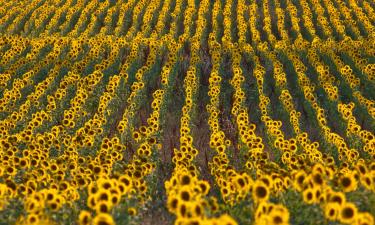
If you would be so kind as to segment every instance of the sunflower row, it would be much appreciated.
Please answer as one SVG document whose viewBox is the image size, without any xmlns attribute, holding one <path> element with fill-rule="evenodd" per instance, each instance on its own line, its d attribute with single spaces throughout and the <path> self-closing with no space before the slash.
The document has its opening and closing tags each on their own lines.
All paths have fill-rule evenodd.
<svg viewBox="0 0 375 225">
<path fill-rule="evenodd" d="M 345 196 L 339 192 L 333 192 L 329 191 L 325 198 L 329 202 L 322 206 L 325 211 L 325 215 L 328 219 L 333 220 L 337 219 L 344 223 L 352 223 L 356 220 L 371 223 L 374 218 L 367 213 L 362 213 L 357 217 L 353 215 L 351 217 L 352 212 L 357 213 L 357 208 L 353 203 L 341 204 L 346 202 L 345 200 Z M 360 173 L 359 170 L 355 169 L 350 170 L 349 168 L 345 167 L 340 170 L 335 168 L 328 173 L 329 180 L 339 177 L 339 182 L 341 185 L 343 191 L 346 192 L 354 191 L 357 187 L 357 181 L 354 177 L 354 175 Z M 314 199 L 314 193 L 305 190 L 304 195 L 304 199 L 306 198 L 307 202 L 314 202 L 308 200 L 308 195 L 312 196 L 311 200 Z M 357 160 L 357 166 L 363 167 L 364 163 L 363 159 Z M 334 196 L 339 196 L 337 195 L 341 195 L 339 205 L 336 205 L 335 201 L 336 201 Z M 317 177 L 313 177 L 314 182 L 318 181 Z M 352 153 L 356 152 L 356 150 L 351 150 Z M 328 172 L 329 168 L 324 169 Z M 363 168 L 362 172 L 365 170 Z M 332 192 L 333 196 L 330 194 Z M 339 147 L 339 151 L 341 151 Z M 337 172 L 333 171 L 337 170 Z M 324 159 L 327 160 L 328 158 Z"/>
<path fill-rule="evenodd" d="M 157 184 L 164 183 L 166 206 L 176 224 L 235 224 L 239 223 L 270 224 L 297 223 L 299 211 L 288 201 L 291 194 L 303 200 L 297 205 L 317 210 L 327 220 L 350 224 L 373 224 L 373 213 L 366 213 L 358 194 L 371 197 L 374 192 L 374 138 L 372 123 L 361 123 L 361 119 L 374 119 L 374 107 L 372 94 L 374 17 L 373 2 L 348 0 L 258 1 L 198 1 L 190 0 L 162 1 L 155 0 L 125 1 L 38 1 L 30 0 L 22 5 L 17 2 L 0 1 L 0 32 L 6 34 L 0 38 L 0 153 L 4 167 L 0 168 L 0 208 L 5 211 L 20 205 L 23 210 L 18 218 L 20 223 L 33 224 L 56 221 L 75 221 L 79 224 L 100 224 L 129 223 L 128 218 L 148 209 L 148 203 L 156 199 Z M 184 104 L 180 121 L 180 137 L 173 141 L 179 146 L 171 152 L 173 171 L 170 178 L 156 182 L 159 170 L 167 167 L 159 158 L 164 136 L 170 128 L 166 123 L 167 111 L 179 96 L 172 94 L 179 79 L 184 76 Z M 200 137 L 195 126 L 202 104 L 208 113 L 208 150 L 196 146 L 205 136 Z M 208 164 L 208 174 L 201 166 L 200 156 L 214 155 Z M 245 211 L 248 218 L 244 220 L 236 213 Z M 208 93 L 203 93 L 207 81 Z M 198 98 L 208 94 L 208 100 Z"/>
<path fill-rule="evenodd" d="M 208 162 L 211 173 L 215 178 L 216 184 L 219 186 L 222 198 L 226 204 L 234 205 L 234 204 L 247 196 L 250 191 L 250 189 L 252 182 L 251 177 L 244 173 L 240 175 L 229 163 L 229 159 L 226 153 L 231 147 L 231 141 L 225 137 L 224 131 L 220 128 L 219 119 L 219 98 L 221 86 L 220 83 L 222 79 L 219 73 L 219 68 L 221 59 L 220 52 L 221 46 L 217 43 L 210 46 L 211 54 L 213 61 L 213 67 L 209 79 L 209 89 L 210 103 L 206 106 L 209 114 L 208 123 L 211 131 L 210 140 L 210 148 L 214 150 L 216 153 L 211 162 Z M 236 111 L 240 104 L 236 97 L 232 110 Z M 235 70 L 234 80 L 240 74 L 235 73 L 239 70 Z M 236 90 L 234 96 L 238 96 L 239 94 Z"/>
<path fill-rule="evenodd" d="M 155 168 L 155 153 L 152 151 L 160 150 L 161 146 L 158 134 L 161 132 L 160 128 L 161 124 L 160 117 L 163 112 L 167 102 L 165 96 L 169 95 L 171 90 L 169 86 L 171 80 L 168 79 L 172 72 L 171 70 L 176 60 L 176 56 L 179 49 L 171 43 L 168 48 L 171 50 L 168 54 L 168 60 L 162 68 L 160 79 L 165 81 L 162 89 L 156 90 L 153 94 L 153 100 L 151 104 L 152 111 L 147 120 L 147 126 L 141 126 L 133 131 L 132 136 L 134 140 L 139 144 L 136 153 L 133 157 L 132 161 L 125 167 L 125 173 L 132 177 L 134 182 L 141 182 L 144 186 L 136 192 L 144 199 L 141 201 L 147 201 L 151 196 L 146 196 L 147 188 L 145 181 L 146 176 L 150 175 Z"/>
<path fill-rule="evenodd" d="M 215 224 L 223 222 L 229 224 L 236 224 L 232 218 L 226 215 L 221 215 L 218 219 L 213 218 L 209 219 L 209 210 L 215 212 L 218 208 L 215 198 L 211 199 L 205 199 L 210 189 L 209 182 L 198 179 L 199 172 L 193 161 L 199 151 L 193 145 L 193 138 L 190 129 L 190 119 L 193 113 L 198 85 L 198 79 L 196 71 L 196 66 L 198 62 L 199 58 L 198 52 L 200 44 L 196 42 L 191 45 L 191 62 L 187 70 L 187 74 L 184 80 L 185 94 L 185 104 L 182 109 L 181 125 L 180 130 L 180 149 L 175 149 L 172 160 L 175 165 L 171 178 L 165 182 L 165 186 L 167 193 L 167 202 L 169 211 L 177 216 L 175 224 L 188 224 L 192 222 L 211 224 Z M 198 22 L 203 19 L 208 1 L 201 3 L 198 12 Z M 202 34 L 204 26 L 199 24 L 193 37 L 198 39 Z M 183 34 L 188 36 L 190 32 Z M 191 21 L 184 21 L 185 24 Z"/>
<path fill-rule="evenodd" d="M 333 217 L 327 217 L 330 219 L 334 220 L 337 218 L 339 218 L 341 222 L 347 223 L 351 223 L 352 222 L 354 217 L 348 216 L 351 218 L 349 219 L 347 218 L 346 211 L 350 211 L 349 215 L 352 211 L 356 213 L 357 209 L 353 204 L 349 203 L 348 202 L 341 210 L 341 212 L 339 209 L 335 208 Z M 306 188 L 303 193 L 305 201 L 309 204 L 314 203 L 315 195 L 311 190 L 312 189 Z M 374 221 L 373 220 L 373 219 L 370 215 L 366 213 L 362 213 L 360 217 L 355 219 L 362 220 L 368 222 Z M 317 179 L 311 175 L 314 181 L 320 179 Z M 319 190 L 318 194 L 319 196 L 321 192 Z M 342 179 L 346 180 L 346 176 L 345 179 L 343 177 Z M 313 186 L 315 185 L 311 184 L 309 184 Z M 327 208 L 326 211 L 328 210 Z"/>
<path fill-rule="evenodd" d="M 145 64 L 140 68 L 139 68 L 135 74 L 136 81 L 132 83 L 131 88 L 132 91 L 127 99 L 128 107 L 124 111 L 122 118 L 117 128 L 121 131 L 127 133 L 124 131 L 122 131 L 124 127 L 125 128 L 131 131 L 133 130 L 132 120 L 138 107 L 142 100 L 140 96 L 145 86 L 145 80 L 144 76 L 151 68 L 151 67 L 155 62 L 156 58 L 157 48 L 156 43 L 150 43 L 149 47 L 150 51 L 147 57 Z"/>
<path fill-rule="evenodd" d="M 37 139 L 41 141 L 42 141 L 42 139 Z M 35 155 L 33 158 L 36 159 Z M 82 79 L 83 82 L 85 79 Z M 30 217 L 33 218 L 35 219 L 35 217 Z M 110 84 L 109 87 L 111 86 Z M 78 86 L 80 86 L 79 84 Z M 39 142 L 41 143 L 43 142 Z M 90 76 L 89 75 L 89 77 L 90 77 Z M 110 83 L 111 85 L 111 82 Z M 48 148 L 48 147 L 47 146 L 47 148 Z M 35 163 L 34 164 L 35 166 Z"/>
<path fill-rule="evenodd" d="M 240 136 L 241 143 L 244 143 L 248 148 L 246 166 L 248 175 L 256 174 L 256 178 L 250 186 L 251 196 L 255 204 L 255 210 L 254 214 L 255 224 L 289 224 L 289 212 L 285 205 L 280 203 L 276 204 L 270 202 L 271 196 L 277 196 L 290 185 L 289 177 L 283 175 L 282 171 L 270 158 L 270 153 L 266 151 L 266 140 L 256 134 L 257 125 L 249 122 L 249 118 L 244 103 L 247 96 L 243 96 L 241 101 L 239 113 L 236 117 Z M 263 107 L 267 98 L 264 95 L 263 89 L 264 79 L 264 71 L 257 56 L 245 51 L 248 56 L 252 55 L 256 65 L 254 70 L 254 74 L 257 81 L 261 110 L 262 114 L 266 116 L 266 109 Z M 244 83 L 244 77 L 235 87 L 237 89 L 242 87 L 242 83 Z M 249 111 L 251 116 L 253 111 Z M 240 64 L 239 60 L 236 65 Z M 237 182 L 241 181 L 237 178 Z"/>
<path fill-rule="evenodd" d="M 196 72 L 196 66 L 199 60 L 198 49 L 199 46 L 197 42 L 191 46 L 191 62 L 187 70 L 187 74 L 184 80 L 185 94 L 185 104 L 182 109 L 181 125 L 180 130 L 180 149 L 174 149 L 174 154 L 172 160 L 175 165 L 171 178 L 165 182 L 165 186 L 167 193 L 167 202 L 168 210 L 176 216 L 175 224 L 189 224 L 192 222 L 208 224 L 217 224 L 223 222 L 227 224 L 237 224 L 230 216 L 224 214 L 217 218 L 210 218 L 210 211 L 213 213 L 219 208 L 215 198 L 206 199 L 210 188 L 209 182 L 199 179 L 199 172 L 197 168 L 194 164 L 194 160 L 199 151 L 193 145 L 193 138 L 190 130 L 191 124 L 191 117 L 195 109 L 196 95 L 198 84 L 198 78 Z"/>
<path fill-rule="evenodd" d="M 13 13 L 6 14 L 1 18 L 6 27 L 2 27 L 4 31 L 16 34 L 26 34 L 36 36 L 42 36 L 53 35 L 78 37 L 82 35 L 88 37 L 95 35 L 126 35 L 127 40 L 138 37 L 151 37 L 155 39 L 162 38 L 162 31 L 160 22 L 165 20 L 165 13 L 170 6 L 170 2 L 152 1 L 148 4 L 144 1 L 112 2 L 105 1 L 101 2 L 92 2 L 80 0 L 82 1 L 41 2 L 30 1 L 30 10 L 22 10 L 22 13 Z M 273 20 L 268 2 L 263 2 L 262 6 L 264 17 L 263 21 L 264 25 L 261 29 L 267 33 L 268 39 L 273 45 L 280 39 L 286 41 L 294 39 L 299 42 L 309 37 L 302 33 L 305 27 L 314 40 L 317 32 L 312 20 L 315 16 L 325 38 L 337 32 L 343 38 L 350 36 L 354 38 L 362 37 L 367 34 L 372 35 L 374 27 L 370 21 L 374 14 L 367 2 L 363 5 L 367 13 L 363 13 L 360 7 L 353 1 L 338 1 L 334 4 L 329 1 L 303 1 L 299 3 L 288 1 L 282 4 L 278 1 L 274 1 L 277 24 L 277 30 L 270 24 Z M 254 14 L 242 14 L 242 10 L 237 16 L 236 21 L 232 21 L 231 8 L 235 3 L 230 1 L 225 3 L 223 15 L 228 18 L 223 21 L 225 27 L 223 35 L 224 40 L 232 41 L 233 24 L 245 24 L 243 16 L 249 16 L 251 21 Z M 196 12 L 195 2 L 188 7 L 184 14 L 184 36 L 190 33 L 192 24 L 190 20 L 195 17 L 186 16 Z M 172 14 L 170 33 L 176 29 L 176 20 L 180 19 L 178 15 L 184 2 L 178 1 L 174 4 L 176 14 Z M 243 12 L 256 10 L 257 3 L 251 3 L 248 8 L 246 4 L 240 2 L 237 6 L 244 9 Z M 250 25 L 251 29 L 252 41 L 258 41 L 259 37 L 254 26 Z M 239 30 L 240 42 L 244 43 L 251 39 L 243 38 L 244 32 Z M 290 19 L 291 26 L 290 32 L 286 27 L 285 22 Z M 303 24 L 298 20 L 299 11 L 303 16 Z M 16 8 L 16 4 L 5 6 L 9 9 Z M 125 18 L 130 14 L 130 21 Z M 354 22 L 357 17 L 360 23 Z"/>
<path fill-rule="evenodd" d="M 355 117 L 354 117 L 352 113 L 354 106 L 355 106 L 353 102 L 352 102 L 348 104 L 339 103 L 337 107 L 342 116 L 347 123 L 347 136 L 354 135 L 359 136 L 362 141 L 364 145 L 363 148 L 364 151 L 369 153 L 370 155 L 374 155 L 373 151 L 375 142 L 374 141 L 374 135 L 370 132 L 361 128 L 361 127 L 357 122 Z"/>
</svg>

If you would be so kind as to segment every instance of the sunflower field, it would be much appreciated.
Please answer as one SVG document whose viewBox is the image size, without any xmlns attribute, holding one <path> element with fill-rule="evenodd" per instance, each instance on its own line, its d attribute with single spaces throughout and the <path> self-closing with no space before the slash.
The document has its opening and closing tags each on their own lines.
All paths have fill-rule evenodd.
<svg viewBox="0 0 375 225">
<path fill-rule="evenodd" d="M 318 225 L 322 224 L 375 225 L 375 0 L 0 0 L 0 225 L 57 225 L 61 224 L 94 225 L 174 224 L 179 225 Z"/>
</svg>

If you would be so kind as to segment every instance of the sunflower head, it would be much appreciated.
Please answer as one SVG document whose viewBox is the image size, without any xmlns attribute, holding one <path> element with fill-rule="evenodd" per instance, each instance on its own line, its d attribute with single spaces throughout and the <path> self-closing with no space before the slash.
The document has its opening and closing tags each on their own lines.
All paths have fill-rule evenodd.
<svg viewBox="0 0 375 225">
<path fill-rule="evenodd" d="M 357 210 L 356 206 L 352 203 L 346 203 L 341 206 L 338 217 L 340 221 L 340 222 L 348 224 L 352 224 L 355 219 L 356 219 L 357 215 Z"/>
<path fill-rule="evenodd" d="M 261 181 L 256 180 L 252 188 L 253 194 L 252 194 L 255 201 L 258 202 L 266 201 L 268 199 L 269 195 L 270 192 L 268 187 Z"/>
<path fill-rule="evenodd" d="M 93 220 L 92 224 L 95 225 L 114 225 L 115 223 L 111 215 L 106 213 L 100 213 L 98 214 L 97 214 Z"/>
</svg>

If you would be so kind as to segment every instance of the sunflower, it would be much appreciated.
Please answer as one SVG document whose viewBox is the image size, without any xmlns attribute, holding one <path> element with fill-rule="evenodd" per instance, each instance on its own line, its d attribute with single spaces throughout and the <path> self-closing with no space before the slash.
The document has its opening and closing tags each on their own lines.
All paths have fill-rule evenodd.
<svg viewBox="0 0 375 225">
<path fill-rule="evenodd" d="M 235 179 L 235 182 L 234 182 L 238 190 L 244 189 L 247 185 L 247 181 L 242 177 L 243 176 L 237 175 Z"/>
<path fill-rule="evenodd" d="M 137 209 L 133 207 L 129 207 L 131 208 L 128 208 L 128 214 L 131 216 L 133 216 L 137 214 Z"/>
<path fill-rule="evenodd" d="M 356 166 L 357 171 L 362 175 L 365 175 L 366 174 L 368 170 L 365 164 L 366 163 L 360 162 L 358 162 Z"/>
<path fill-rule="evenodd" d="M 36 213 L 40 210 L 41 206 L 41 202 L 38 201 L 32 198 L 29 199 L 28 198 L 26 202 L 25 200 L 25 210 L 29 213 Z"/>
<path fill-rule="evenodd" d="M 126 175 L 121 175 L 123 176 L 119 177 L 119 181 L 123 184 L 124 184 L 124 186 L 128 189 L 130 189 L 132 185 L 132 180 L 130 176 Z"/>
<path fill-rule="evenodd" d="M 255 220 L 257 220 L 268 213 L 269 209 L 268 211 L 270 205 L 273 205 L 267 202 L 261 202 L 256 209 L 255 214 L 254 213 Z"/>
<path fill-rule="evenodd" d="M 29 214 L 27 217 L 27 224 L 39 224 L 39 220 L 40 220 L 38 215 L 36 214 Z"/>
<path fill-rule="evenodd" d="M 221 215 L 218 219 L 217 217 L 217 220 L 218 224 L 233 225 L 237 225 L 237 222 L 230 216 L 226 214 Z"/>
<path fill-rule="evenodd" d="M 344 193 L 340 192 L 334 192 L 328 195 L 328 201 L 331 202 L 335 202 L 339 204 L 340 205 L 342 205 L 346 202 L 346 198 Z"/>
<path fill-rule="evenodd" d="M 141 134 L 139 132 L 135 131 L 134 131 L 132 135 L 133 139 L 138 142 L 141 138 Z"/>
<path fill-rule="evenodd" d="M 188 210 L 188 206 L 187 203 L 183 202 L 182 203 L 178 205 L 177 213 L 178 217 L 186 217 L 187 215 Z"/>
<path fill-rule="evenodd" d="M 331 202 L 327 204 L 324 209 L 325 217 L 328 219 L 332 221 L 336 220 L 339 212 L 340 206 L 338 203 L 335 202 Z"/>
<path fill-rule="evenodd" d="M 86 225 L 90 224 L 92 217 L 91 219 L 91 215 L 89 211 L 84 210 L 80 212 L 78 219 L 78 224 L 81 225 Z"/>
<path fill-rule="evenodd" d="M 357 180 L 355 178 L 353 173 L 349 173 L 351 174 L 346 174 L 341 177 L 339 182 L 344 192 L 351 192 L 356 190 L 357 188 Z"/>
<path fill-rule="evenodd" d="M 186 202 L 189 202 L 191 199 L 192 195 L 189 190 L 190 189 L 186 189 L 186 187 L 184 190 L 180 191 L 179 195 L 180 199 Z"/>
<path fill-rule="evenodd" d="M 170 212 L 176 212 L 177 209 L 180 201 L 177 197 L 171 196 L 173 197 L 170 197 L 168 198 L 167 207 Z"/>
<path fill-rule="evenodd" d="M 92 182 L 88 185 L 88 191 L 89 195 L 93 195 L 97 193 L 98 191 L 98 189 L 96 185 Z"/>
<path fill-rule="evenodd" d="M 96 198 L 96 196 L 94 195 L 89 195 L 87 199 L 87 206 L 93 209 L 94 209 L 97 203 Z"/>
<path fill-rule="evenodd" d="M 192 180 L 190 174 L 186 173 L 184 174 L 180 177 L 180 181 L 181 185 L 188 185 L 190 184 Z"/>
<path fill-rule="evenodd" d="M 361 183 L 366 189 L 371 190 L 372 188 L 373 181 L 372 183 L 372 178 L 371 174 L 367 173 L 361 177 L 360 181 Z"/>
<path fill-rule="evenodd" d="M 97 202 L 99 203 L 95 205 L 95 209 L 97 213 L 110 213 L 111 208 L 111 204 L 107 201 L 103 202 L 105 201 L 99 201 L 101 202 Z"/>
<path fill-rule="evenodd" d="M 95 198 L 96 202 L 105 201 L 105 202 L 109 202 L 110 200 L 111 194 L 109 190 L 101 189 L 95 194 Z"/>
<path fill-rule="evenodd" d="M 269 195 L 269 190 L 267 186 L 261 181 L 256 180 L 252 188 L 253 191 L 252 194 L 255 201 L 258 202 L 266 201 L 268 199 Z"/>
<path fill-rule="evenodd" d="M 357 216 L 357 210 L 356 206 L 352 203 L 344 203 L 346 204 L 342 205 L 339 213 L 338 218 L 340 222 L 348 224 L 352 224 L 355 220 Z"/>
<path fill-rule="evenodd" d="M 204 209 L 203 204 L 202 204 L 199 202 L 194 202 L 193 204 L 192 202 L 191 208 L 193 216 L 194 217 L 202 217 L 204 212 Z"/>
<path fill-rule="evenodd" d="M 111 215 L 106 213 L 99 213 L 93 220 L 92 225 L 114 225 L 115 223 Z"/>
<path fill-rule="evenodd" d="M 316 202 L 315 193 L 314 189 L 310 188 L 307 188 L 307 189 L 303 191 L 303 199 L 305 203 L 310 204 L 314 204 Z"/>
<path fill-rule="evenodd" d="M 210 189 L 210 186 L 208 182 L 206 181 L 199 181 L 198 184 L 201 191 L 202 196 L 203 195 L 207 195 Z"/>
<path fill-rule="evenodd" d="M 270 213 L 272 214 L 268 215 L 269 217 L 269 222 L 270 220 L 271 224 L 280 225 L 284 225 L 288 224 L 288 221 L 289 215 L 284 214 L 280 213 Z"/>
<path fill-rule="evenodd" d="M 217 212 L 217 211 L 219 208 L 219 206 L 216 198 L 210 198 L 209 202 L 209 206 L 211 210 L 213 213 Z"/>
<path fill-rule="evenodd" d="M 324 184 L 324 180 L 322 175 L 320 174 L 322 173 L 317 173 L 312 176 L 312 180 L 314 184 L 320 186 Z"/>
<path fill-rule="evenodd" d="M 298 191 L 302 191 L 305 185 L 305 180 L 307 176 L 305 172 L 302 170 L 301 170 L 297 172 L 294 179 L 294 186 Z"/>
<path fill-rule="evenodd" d="M 53 211 L 55 212 L 59 210 L 60 209 L 62 205 L 61 202 L 58 201 L 58 199 L 54 199 L 54 200 L 48 203 L 49 208 Z"/>
<path fill-rule="evenodd" d="M 370 213 L 366 212 L 364 213 L 358 213 L 356 220 L 356 223 L 359 225 L 371 225 L 375 223 L 373 222 L 375 222 L 373 217 Z"/>
</svg>

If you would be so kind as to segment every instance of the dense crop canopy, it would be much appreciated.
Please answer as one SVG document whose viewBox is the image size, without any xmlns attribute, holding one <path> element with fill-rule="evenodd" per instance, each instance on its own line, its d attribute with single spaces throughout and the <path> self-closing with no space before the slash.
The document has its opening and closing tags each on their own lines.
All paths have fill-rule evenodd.
<svg viewBox="0 0 375 225">
<path fill-rule="evenodd" d="M 90 225 L 137 224 L 218 225 L 254 224 L 259 225 L 314 224 L 340 224 L 373 225 L 375 221 L 375 2 L 370 0 L 85 0 L 0 0 L 0 224 L 69 224 Z"/>
</svg>

